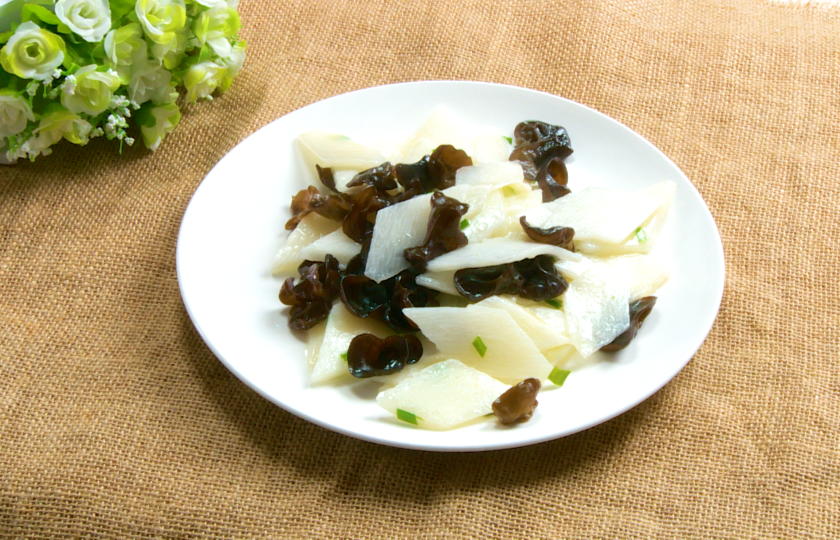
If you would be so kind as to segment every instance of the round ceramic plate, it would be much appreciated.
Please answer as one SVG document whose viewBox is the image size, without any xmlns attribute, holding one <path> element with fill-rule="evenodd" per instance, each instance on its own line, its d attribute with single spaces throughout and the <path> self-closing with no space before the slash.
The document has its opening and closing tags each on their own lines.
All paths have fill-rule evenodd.
<svg viewBox="0 0 840 540">
<path fill-rule="evenodd" d="M 198 188 L 183 217 L 177 245 L 177 271 L 182 298 L 195 327 L 215 355 L 242 381 L 271 401 L 290 412 L 326 428 L 360 439 L 393 446 L 440 451 L 474 451 L 517 447 L 562 437 L 605 422 L 642 402 L 671 380 L 688 362 L 708 335 L 719 308 L 724 282 L 724 258 L 719 234 L 710 212 L 696 189 L 677 167 L 648 141 L 618 122 L 585 106 L 548 94 L 515 87 L 473 82 L 416 82 L 371 88 L 337 96 L 299 109 L 265 126 L 238 145 L 215 166 Z M 443 104 L 470 121 L 491 126 L 510 135 L 518 122 L 533 118 L 567 127 L 575 152 L 567 163 L 572 191 L 593 185 L 633 190 L 667 179 L 676 182 L 676 196 L 667 223 L 651 254 L 671 269 L 671 279 L 658 293 L 658 303 L 634 342 L 625 350 L 573 371 L 562 388 L 546 385 L 532 420 L 506 429 L 490 419 L 446 432 L 426 431 L 398 421 L 375 403 L 376 383 L 362 380 L 345 386 L 310 386 L 303 338 L 291 332 L 277 294 L 283 281 L 270 275 L 272 260 L 288 234 L 284 228 L 291 196 L 306 186 L 293 141 L 301 132 L 317 129 L 344 134 L 362 142 L 406 137 L 419 128 L 432 110 Z"/>
</svg>

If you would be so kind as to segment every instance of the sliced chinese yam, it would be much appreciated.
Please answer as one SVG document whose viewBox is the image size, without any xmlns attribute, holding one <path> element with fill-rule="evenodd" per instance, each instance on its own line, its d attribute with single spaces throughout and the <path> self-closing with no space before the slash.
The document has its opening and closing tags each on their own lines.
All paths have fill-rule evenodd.
<svg viewBox="0 0 840 540">
<path fill-rule="evenodd" d="M 311 380 L 313 384 L 335 379 L 341 377 L 347 380 L 354 380 L 349 372 L 346 359 L 341 355 L 346 355 L 350 343 L 355 336 L 364 333 L 371 333 L 382 339 L 392 334 L 386 326 L 373 320 L 359 318 L 351 314 L 340 301 L 333 305 L 326 323 L 323 338 L 313 370 Z"/>
<path fill-rule="evenodd" d="M 454 284 L 454 277 L 455 271 L 445 271 L 441 272 L 426 272 L 417 276 L 415 279 L 416 284 L 421 286 L 451 295 L 459 296 L 459 294 Z"/>
<path fill-rule="evenodd" d="M 496 131 L 486 131 L 476 138 L 474 149 L 471 155 L 473 162 L 477 164 L 497 162 L 506 162 L 513 150 L 513 146 L 507 137 Z"/>
<path fill-rule="evenodd" d="M 345 235 L 342 229 L 340 228 L 320 238 L 302 249 L 300 255 L 304 260 L 323 261 L 326 255 L 329 254 L 336 258 L 340 264 L 346 266 L 352 258 L 359 254 L 362 246 Z"/>
<path fill-rule="evenodd" d="M 423 343 L 423 355 L 419 361 L 413 364 L 406 365 L 402 370 L 386 375 L 371 377 L 371 380 L 380 382 L 384 385 L 379 389 L 382 391 L 395 386 L 407 378 L 432 365 L 449 359 L 449 357 L 440 353 L 427 354 L 427 348 L 434 348 L 434 345 L 418 335 Z"/>
<path fill-rule="evenodd" d="M 540 351 L 544 351 L 570 343 L 569 337 L 562 332 L 565 328 L 565 323 L 559 331 L 538 317 L 527 308 L 520 306 L 517 302 L 506 296 L 491 296 L 479 302 L 474 306 L 506 310 L 518 325 L 528 336 Z"/>
<path fill-rule="evenodd" d="M 475 142 L 479 136 L 479 132 L 469 122 L 455 114 L 451 109 L 443 106 L 435 108 L 419 130 L 400 146 L 398 153 L 402 156 L 401 163 L 413 163 L 432 153 L 440 144 L 448 144 L 465 151 L 469 156 L 473 153 Z"/>
<path fill-rule="evenodd" d="M 501 193 L 497 190 L 491 190 L 486 196 L 483 202 L 474 203 L 470 207 L 470 211 L 463 218 L 467 221 L 462 221 L 466 226 L 462 229 L 469 242 L 479 242 L 488 238 L 496 232 L 500 228 L 504 226 L 507 218 L 504 212 L 504 208 Z M 477 210 L 473 214 L 473 207 Z"/>
<path fill-rule="evenodd" d="M 567 367 L 570 362 L 575 356 L 579 356 L 579 354 L 574 346 L 570 344 L 566 344 L 543 352 L 543 353 L 551 364 L 555 367 L 568 369 Z"/>
<path fill-rule="evenodd" d="M 580 255 L 553 245 L 503 238 L 490 238 L 479 242 L 470 244 L 431 260 L 427 266 L 427 270 L 433 272 L 458 270 L 465 268 L 475 268 L 500 265 L 531 258 L 545 254 L 551 255 L 558 259 L 571 260 L 580 260 Z"/>
<path fill-rule="evenodd" d="M 629 296 L 627 279 L 621 274 L 606 270 L 591 269 L 571 282 L 563 296 L 567 327 L 572 343 L 583 357 L 587 357 L 605 345 L 612 341 L 629 327 Z"/>
<path fill-rule="evenodd" d="M 377 397 L 377 401 L 380 406 L 403 420 L 422 428 L 434 430 L 446 430 L 482 416 L 492 413 L 492 403 L 508 389 L 507 385 L 455 359 L 449 359 L 434 364 L 408 377 L 393 388 L 381 392 Z"/>
<path fill-rule="evenodd" d="M 377 150 L 361 144 L 346 136 L 317 130 L 313 130 L 300 134 L 297 139 L 301 154 L 310 171 L 314 171 L 316 164 L 322 167 L 331 167 L 337 169 L 346 169 L 360 171 L 368 169 L 379 165 L 386 161 L 385 157 Z"/>
<path fill-rule="evenodd" d="M 497 188 L 513 184 L 522 184 L 528 187 L 524 182 L 524 174 L 521 165 L 517 162 L 494 162 L 481 164 L 459 168 L 456 172 L 456 185 L 483 185 Z"/>
<path fill-rule="evenodd" d="M 546 307 L 536 304 L 531 307 L 525 307 L 531 314 L 538 318 L 550 327 L 562 340 L 563 344 L 571 343 L 571 339 L 567 327 L 565 311 L 554 307 L 550 307 L 543 303 Z M 541 349 L 544 353 L 546 351 Z"/>
<path fill-rule="evenodd" d="M 616 276 L 616 279 L 626 279 L 630 303 L 631 302 L 653 294 L 669 280 L 669 271 L 663 266 L 651 257 L 639 254 L 632 254 L 603 258 L 588 256 L 583 256 L 581 261 L 574 262 L 564 261 L 558 261 L 554 266 L 568 279 L 576 279 L 588 271 L 593 270 L 602 274 L 610 273 Z"/>
<path fill-rule="evenodd" d="M 531 225 L 543 228 L 558 226 L 574 228 L 576 243 L 586 241 L 607 244 L 623 244 L 633 236 L 638 228 L 652 216 L 663 202 L 664 194 L 653 194 L 649 191 L 625 191 L 596 187 L 590 187 L 579 192 L 575 192 L 528 211 L 524 214 Z"/>
<path fill-rule="evenodd" d="M 406 308 L 403 313 L 416 324 L 427 338 L 434 343 L 439 351 L 508 384 L 514 384 L 530 377 L 545 379 L 551 370 L 551 366 L 528 335 L 523 331 L 507 311 L 471 305 L 465 308 L 437 307 L 433 308 Z"/>
<path fill-rule="evenodd" d="M 404 250 L 422 244 L 426 234 L 431 208 L 431 194 L 415 197 L 377 211 L 365 272 L 366 277 L 378 282 L 389 278 L 410 267 L 404 256 Z"/>
<path fill-rule="evenodd" d="M 354 193 L 362 188 L 362 185 L 354 188 L 348 188 L 347 186 L 358 173 L 360 171 L 350 170 L 335 170 L 333 173 L 336 189 L 340 192 L 345 192 Z"/>
<path fill-rule="evenodd" d="M 276 276 L 281 275 L 296 275 L 296 270 L 299 264 L 304 260 L 301 254 L 302 250 L 312 243 L 338 229 L 342 223 L 323 217 L 313 212 L 304 217 L 290 234 L 276 255 L 272 267 L 272 274 Z"/>
<path fill-rule="evenodd" d="M 325 333 L 326 322 L 321 322 L 312 327 L 306 334 L 306 345 L 304 351 L 304 355 L 307 365 L 311 369 L 313 369 L 318 357 Z"/>
<path fill-rule="evenodd" d="M 389 278 L 410 267 L 404 256 L 405 249 L 421 245 L 425 238 L 431 213 L 431 194 L 417 196 L 385 208 L 377 212 L 365 275 L 378 283 Z M 472 186 L 467 185 L 451 187 L 441 192 L 447 196 L 469 205 L 469 209 L 465 217 L 469 221 L 470 216 L 479 216 L 492 188 L 485 186 Z M 479 237 L 494 228 L 493 218 L 498 221 L 498 214 L 491 214 L 483 221 L 480 217 L 473 234 Z"/>
</svg>

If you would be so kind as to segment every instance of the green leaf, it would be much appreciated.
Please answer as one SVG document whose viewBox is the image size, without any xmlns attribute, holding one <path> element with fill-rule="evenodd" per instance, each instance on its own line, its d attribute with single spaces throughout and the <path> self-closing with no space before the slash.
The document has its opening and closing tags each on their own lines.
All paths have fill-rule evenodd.
<svg viewBox="0 0 840 540">
<path fill-rule="evenodd" d="M 26 22 L 34 20 L 38 20 L 46 24 L 56 26 L 61 24 L 57 16 L 52 12 L 42 6 L 31 4 L 26 4 L 21 11 L 21 18 L 22 22 Z"/>
<path fill-rule="evenodd" d="M 14 34 L 14 32 L 13 31 L 9 31 L 4 33 L 0 33 L 0 45 L 2 45 L 6 43 Z"/>
<path fill-rule="evenodd" d="M 460 230 L 462 230 L 462 231 L 468 227 L 470 223 L 469 224 L 469 220 L 465 219 L 463 219 L 460 223 Z"/>
<path fill-rule="evenodd" d="M 562 309 L 563 305 L 562 300 L 559 300 L 555 298 L 553 299 L 549 299 L 544 302 L 555 309 Z"/>
<path fill-rule="evenodd" d="M 212 50 L 207 44 L 201 48 L 198 60 L 198 64 L 204 62 L 210 59 L 212 55 Z"/>
<path fill-rule="evenodd" d="M 551 372 L 548 377 L 550 381 L 559 387 L 562 387 L 566 379 L 571 372 L 569 370 L 565 370 L 559 369 L 555 367 Z"/>
<path fill-rule="evenodd" d="M 647 241 L 648 239 L 646 233 L 642 227 L 638 227 L 635 232 L 635 236 L 639 243 L 643 243 Z"/>
<path fill-rule="evenodd" d="M 398 419 L 403 421 L 414 425 L 418 425 L 418 420 L 423 422 L 423 419 L 410 412 L 400 409 L 396 409 L 396 414 Z"/>
<path fill-rule="evenodd" d="M 487 352 L 487 348 L 480 336 L 476 336 L 472 343 L 473 346 L 481 357 L 483 358 Z"/>
<path fill-rule="evenodd" d="M 509 144 L 513 144 L 513 140 L 512 138 L 507 136 L 503 136 L 503 137 Z"/>
<path fill-rule="evenodd" d="M 59 22 L 57 29 L 59 33 L 71 35 L 72 34 L 72 30 L 66 25 L 63 22 Z"/>
<path fill-rule="evenodd" d="M 150 103 L 146 103 L 138 110 L 134 113 L 134 117 L 138 125 L 143 127 L 152 128 L 156 125 L 156 120 L 154 116 L 151 112 L 152 105 Z"/>
<path fill-rule="evenodd" d="M 130 13 L 134 13 L 135 3 L 133 0 L 109 0 L 109 5 L 114 28 L 118 28 L 123 25 L 118 22 L 124 17 Z"/>
</svg>

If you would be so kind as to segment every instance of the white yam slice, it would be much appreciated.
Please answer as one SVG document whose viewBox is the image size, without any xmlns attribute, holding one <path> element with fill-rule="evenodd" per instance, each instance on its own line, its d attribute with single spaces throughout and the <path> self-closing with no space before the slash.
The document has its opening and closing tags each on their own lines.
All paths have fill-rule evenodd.
<svg viewBox="0 0 840 540">
<path fill-rule="evenodd" d="M 543 353 L 551 364 L 555 367 L 569 369 L 569 366 L 574 358 L 580 356 L 574 346 L 570 344 L 566 344 L 544 352 Z"/>
<path fill-rule="evenodd" d="M 419 130 L 402 145 L 399 150 L 403 163 L 413 163 L 430 154 L 441 144 L 449 144 L 464 151 L 470 156 L 473 152 L 475 142 L 479 135 L 476 129 L 466 120 L 461 118 L 445 106 L 438 106 L 431 114 Z"/>
<path fill-rule="evenodd" d="M 533 315 L 537 317 L 551 328 L 553 332 L 560 336 L 562 343 L 571 343 L 571 339 L 569 335 L 566 319 L 565 310 L 546 306 L 534 305 L 534 306 L 525 308 Z M 541 349 L 544 353 L 546 351 Z"/>
<path fill-rule="evenodd" d="M 377 212 L 365 273 L 367 277 L 377 282 L 390 278 L 410 267 L 404 256 L 404 250 L 422 244 L 425 237 L 431 210 L 431 194 L 416 197 L 382 209 Z"/>
<path fill-rule="evenodd" d="M 308 331 L 306 337 L 306 345 L 304 351 L 304 357 L 309 368 L 313 369 L 318 357 L 322 343 L 324 338 L 326 323 L 322 321 Z"/>
<path fill-rule="evenodd" d="M 469 367 L 453 358 L 430 366 L 405 379 L 395 387 L 380 393 L 377 398 L 378 404 L 392 414 L 399 415 L 398 410 L 411 414 L 418 427 L 435 430 L 446 430 L 482 416 L 492 413 L 492 403 L 510 387 L 475 369 Z"/>
<path fill-rule="evenodd" d="M 301 133 L 297 139 L 302 156 L 309 169 L 314 172 L 316 163 L 322 167 L 329 167 L 359 171 L 365 170 L 382 164 L 386 159 L 379 151 L 354 141 L 347 136 L 316 130 Z"/>
<path fill-rule="evenodd" d="M 427 348 L 426 343 L 423 343 L 423 354 L 420 360 L 413 364 L 408 364 L 400 371 L 387 375 L 371 377 L 370 379 L 374 381 L 384 383 L 379 392 L 395 386 L 407 378 L 432 365 L 449 359 L 449 357 L 440 353 L 435 353 L 431 354 L 427 353 Z M 429 342 L 429 347 L 434 349 L 434 345 Z M 424 340 L 421 335 L 421 342 L 429 340 Z"/>
<path fill-rule="evenodd" d="M 543 381 L 551 371 L 551 365 L 506 310 L 473 306 L 465 308 L 438 307 L 434 308 L 406 308 L 403 313 L 416 324 L 427 338 L 435 344 L 439 351 L 508 384 L 514 384 L 532 376 Z M 482 357 L 474 343 L 478 337 L 486 348 Z"/>
<path fill-rule="evenodd" d="M 305 247 L 301 251 L 300 256 L 305 260 L 323 261 L 327 254 L 334 256 L 340 264 L 346 266 L 352 258 L 359 254 L 361 250 L 361 245 L 346 236 L 341 228 L 340 228 L 324 236 Z"/>
<path fill-rule="evenodd" d="M 534 257 L 545 254 L 551 255 L 558 259 L 578 260 L 580 255 L 556 246 L 525 241 L 502 238 L 491 238 L 475 243 L 470 243 L 463 247 L 435 258 L 428 263 L 427 270 L 433 272 L 500 265 Z"/>
<path fill-rule="evenodd" d="M 604 275 L 609 272 L 618 279 L 626 279 L 627 283 L 630 302 L 653 294 L 669 280 L 669 271 L 663 266 L 648 256 L 636 254 L 603 258 L 584 256 L 579 262 L 559 261 L 554 266 L 567 278 L 576 279 L 589 270 L 594 270 Z"/>
<path fill-rule="evenodd" d="M 603 243 L 596 240 L 588 240 L 576 241 L 576 246 L 579 251 L 596 255 L 605 256 L 632 253 L 648 253 L 654 245 L 665 223 L 675 195 L 675 184 L 667 180 L 644 189 L 639 192 L 661 199 L 661 203 L 652 216 L 646 221 L 634 230 L 629 239 L 620 244 Z"/>
<path fill-rule="evenodd" d="M 339 192 L 354 192 L 360 190 L 362 187 L 354 188 L 348 188 L 347 185 L 356 175 L 360 171 L 350 170 L 334 170 L 333 175 L 336 188 Z"/>
<path fill-rule="evenodd" d="M 565 325 L 558 330 L 539 318 L 528 309 L 521 306 L 509 298 L 502 296 L 493 296 L 478 302 L 475 306 L 506 310 L 518 325 L 528 336 L 539 350 L 543 351 L 555 348 L 570 342 L 569 336 L 564 335 Z"/>
<path fill-rule="evenodd" d="M 479 164 L 497 162 L 506 162 L 513 150 L 513 145 L 509 142 L 507 138 L 500 133 L 493 131 L 489 131 L 482 134 L 476 139 L 474 149 L 471 155 L 474 163 Z"/>
<path fill-rule="evenodd" d="M 506 223 L 506 217 L 501 193 L 497 190 L 493 190 L 488 193 L 482 203 L 473 205 L 478 209 L 474 214 L 472 212 L 473 206 L 465 217 L 468 223 L 466 227 L 462 230 L 467 237 L 469 242 L 479 242 L 488 238 Z"/>
<path fill-rule="evenodd" d="M 521 165 L 516 162 L 495 162 L 463 167 L 459 168 L 456 172 L 456 177 L 455 182 L 456 186 L 461 185 L 483 185 L 497 188 L 513 184 L 522 184 L 531 189 L 528 185 L 523 183 L 524 175 Z"/>
<path fill-rule="evenodd" d="M 454 285 L 454 275 L 455 271 L 446 271 L 444 272 L 427 272 L 416 277 L 415 281 L 418 285 L 450 295 L 460 295 Z"/>
<path fill-rule="evenodd" d="M 336 302 L 333 307 L 327 320 L 323 338 L 314 367 L 311 378 L 313 384 L 344 377 L 348 380 L 354 380 L 349 373 L 346 360 L 341 356 L 347 352 L 350 343 L 355 336 L 364 333 L 371 333 L 381 338 L 387 337 L 391 333 L 385 325 L 372 320 L 359 318 L 351 314 L 341 302 Z"/>
<path fill-rule="evenodd" d="M 556 226 L 573 227 L 575 231 L 575 241 L 590 241 L 602 243 L 621 244 L 628 240 L 642 224 L 650 218 L 662 202 L 662 198 L 642 192 L 624 191 L 595 187 L 590 187 L 542 205 L 525 213 L 530 225 L 545 228 Z"/>
<path fill-rule="evenodd" d="M 464 217 L 469 219 L 474 217 L 480 213 L 487 198 L 493 189 L 492 186 L 476 185 L 456 185 L 441 191 L 446 196 L 455 199 L 469 206 L 468 210 Z"/>
<path fill-rule="evenodd" d="M 571 282 L 563 297 L 567 325 L 572 342 L 583 357 L 587 357 L 613 340 L 629 327 L 629 297 L 627 280 L 609 271 L 600 272 L 596 270 L 590 270 Z"/>
<path fill-rule="evenodd" d="M 286 275 L 296 275 L 296 270 L 299 264 L 304 260 L 300 252 L 308 245 L 338 229 L 342 223 L 328 219 L 315 213 L 311 213 L 302 218 L 298 225 L 289 235 L 285 242 L 276 255 L 272 267 L 273 276 Z"/>
<path fill-rule="evenodd" d="M 518 227 L 519 216 L 524 212 L 542 205 L 542 190 L 531 190 L 529 186 L 523 182 L 523 186 L 526 186 L 529 190 L 520 192 L 515 196 L 509 196 L 504 199 L 506 213 L 511 216 L 516 216 L 516 222 Z"/>
</svg>

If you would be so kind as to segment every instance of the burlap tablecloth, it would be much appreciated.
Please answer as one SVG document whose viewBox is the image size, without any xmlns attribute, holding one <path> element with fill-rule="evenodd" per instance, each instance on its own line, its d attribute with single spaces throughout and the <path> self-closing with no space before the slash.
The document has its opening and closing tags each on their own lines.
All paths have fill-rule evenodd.
<svg viewBox="0 0 840 540">
<path fill-rule="evenodd" d="M 700 538 L 840 538 L 840 269 L 838 211 L 840 204 L 840 11 L 783 7 L 760 0 L 373 2 L 243 0 L 240 7 L 250 57 L 229 93 L 211 103 L 187 108 L 180 126 L 155 154 L 136 147 L 119 156 L 113 144 L 98 140 L 82 150 L 65 144 L 49 157 L 0 169 L 0 537 L 221 538 Z M 261 398 L 228 372 L 199 339 L 180 301 L 174 258 L 179 223 L 191 195 L 214 164 L 245 137 L 277 117 L 322 98 L 374 85 L 422 79 L 470 79 L 530 87 L 581 102 L 618 119 L 651 140 L 681 167 L 706 199 L 721 231 L 727 260 L 727 284 L 719 317 L 703 347 L 675 379 L 645 403 L 605 424 L 568 438 L 521 449 L 471 454 L 438 454 L 387 448 L 335 434 L 298 419 Z"/>
</svg>

